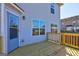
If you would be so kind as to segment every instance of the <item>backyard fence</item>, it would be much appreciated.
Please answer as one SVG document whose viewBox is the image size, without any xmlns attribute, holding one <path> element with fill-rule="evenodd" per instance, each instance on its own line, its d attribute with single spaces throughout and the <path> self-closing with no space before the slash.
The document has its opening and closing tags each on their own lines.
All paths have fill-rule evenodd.
<svg viewBox="0 0 79 59">
<path fill-rule="evenodd" d="M 61 44 L 62 44 L 76 48 L 79 48 L 79 34 L 75 33 L 61 33 Z"/>
</svg>

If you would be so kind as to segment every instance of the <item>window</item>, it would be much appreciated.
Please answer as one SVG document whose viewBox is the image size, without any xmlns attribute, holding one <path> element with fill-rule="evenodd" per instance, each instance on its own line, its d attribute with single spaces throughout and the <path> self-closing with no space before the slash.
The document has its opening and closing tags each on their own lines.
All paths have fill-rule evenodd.
<svg viewBox="0 0 79 59">
<path fill-rule="evenodd" d="M 39 35 L 39 21 L 37 20 L 33 20 L 32 23 L 32 35 Z"/>
<path fill-rule="evenodd" d="M 51 32 L 56 33 L 57 33 L 57 25 L 55 24 L 51 24 Z"/>
<path fill-rule="evenodd" d="M 40 21 L 40 35 L 44 35 L 45 33 L 45 25 L 44 21 Z"/>
<path fill-rule="evenodd" d="M 51 13 L 54 14 L 55 13 L 54 4 L 51 4 L 51 8 L 49 9 L 51 9 Z"/>
<path fill-rule="evenodd" d="M 45 33 L 45 26 L 44 21 L 37 20 L 33 20 L 32 23 L 32 33 L 33 37 L 35 35 L 44 35 Z"/>
</svg>

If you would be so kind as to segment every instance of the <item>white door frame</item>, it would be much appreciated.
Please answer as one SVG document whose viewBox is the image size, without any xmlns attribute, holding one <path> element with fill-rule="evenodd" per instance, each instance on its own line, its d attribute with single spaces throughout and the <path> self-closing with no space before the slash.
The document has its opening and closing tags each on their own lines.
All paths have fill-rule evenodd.
<svg viewBox="0 0 79 59">
<path fill-rule="evenodd" d="M 7 19 L 6 14 L 7 16 L 7 11 L 15 15 L 18 15 L 19 17 L 19 21 L 17 22 L 19 22 L 18 26 L 19 24 L 18 29 L 20 29 L 20 24 L 21 16 L 23 15 L 19 15 L 19 12 L 18 14 L 10 10 L 5 8 L 6 7 L 5 3 L 1 3 L 1 34 L 3 42 L 2 41 L 3 45 L 2 43 L 3 47 L 2 48 L 2 53 L 8 54 L 6 53 L 8 53 L 7 48 L 7 39 L 8 41 L 7 36 L 8 33 L 6 32 L 8 31 L 7 26 L 7 21 L 6 21 Z M 19 45 L 19 48 L 21 46 L 20 43 L 20 32 L 18 32 Z M 23 14 L 25 13 L 20 11 L 18 11 Z"/>
<path fill-rule="evenodd" d="M 19 17 L 19 20 L 18 20 L 18 40 L 19 40 L 19 47 L 20 47 L 20 35 L 19 34 L 21 33 L 19 32 L 20 26 L 19 22 L 20 22 L 20 15 L 8 9 L 6 9 L 5 13 L 6 12 L 6 15 L 7 15 L 7 12 L 9 12 Z M 7 36 L 7 41 L 8 41 L 9 36 Z M 8 27 L 7 27 L 7 34 L 8 34 Z M 9 21 L 7 20 L 7 16 L 6 16 L 6 20 Z M 8 22 L 7 23 L 8 23 Z"/>
</svg>

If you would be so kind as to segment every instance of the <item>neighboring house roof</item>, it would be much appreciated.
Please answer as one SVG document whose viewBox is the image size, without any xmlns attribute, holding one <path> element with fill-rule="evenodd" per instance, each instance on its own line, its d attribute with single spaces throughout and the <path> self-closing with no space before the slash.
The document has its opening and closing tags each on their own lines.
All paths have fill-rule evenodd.
<svg viewBox="0 0 79 59">
<path fill-rule="evenodd" d="M 75 15 L 77 16 L 68 17 L 68 18 L 61 19 L 61 22 L 72 20 L 79 20 L 79 15 Z"/>
</svg>

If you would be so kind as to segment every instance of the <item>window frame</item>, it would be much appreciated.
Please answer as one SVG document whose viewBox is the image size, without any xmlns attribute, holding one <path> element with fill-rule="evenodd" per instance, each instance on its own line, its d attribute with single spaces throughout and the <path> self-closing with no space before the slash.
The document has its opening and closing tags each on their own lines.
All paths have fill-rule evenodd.
<svg viewBox="0 0 79 59">
<path fill-rule="evenodd" d="M 50 8 L 51 14 L 55 14 L 55 8 L 54 4 L 51 4 Z"/>
<path fill-rule="evenodd" d="M 57 24 L 51 24 L 51 32 L 54 33 L 58 33 Z M 55 31 L 54 32 L 54 30 L 55 30 Z"/>
<path fill-rule="evenodd" d="M 31 31 L 32 36 L 39 36 L 39 34 L 37 35 L 33 35 L 33 28 L 37 28 L 35 27 L 33 27 L 33 20 L 35 20 L 39 22 L 39 21 L 40 20 L 34 19 L 30 22 L 32 22 L 31 26 L 32 24 L 32 33 Z M 38 27 L 38 32 L 39 30 L 39 25 Z M 39 23 L 38 22 L 38 24 L 39 24 Z"/>
<path fill-rule="evenodd" d="M 45 25 L 45 21 L 44 20 L 36 19 L 32 19 L 32 33 L 31 31 L 33 37 L 34 36 L 40 36 L 40 29 L 41 29 L 40 25 L 40 21 L 43 21 L 44 23 L 44 27 Z M 39 30 L 39 34 L 37 35 L 33 35 L 33 28 L 36 28 L 34 27 L 33 26 L 33 20 L 37 20 L 39 23 L 38 22 L 39 26 L 38 25 L 39 29 L 38 32 Z M 43 34 L 41 35 L 46 35 L 46 32 Z M 46 27 L 42 28 L 45 29 L 45 28 Z"/>
<path fill-rule="evenodd" d="M 39 32 L 40 30 L 39 34 L 40 35 L 45 35 L 45 22 L 46 21 L 40 20 L 39 21 Z M 44 28 L 43 28 L 40 26 L 41 24 L 40 25 L 41 22 L 40 21 L 42 21 L 44 25 Z M 40 34 L 41 33 L 41 29 L 43 29 L 44 29 L 44 34 Z"/>
</svg>

